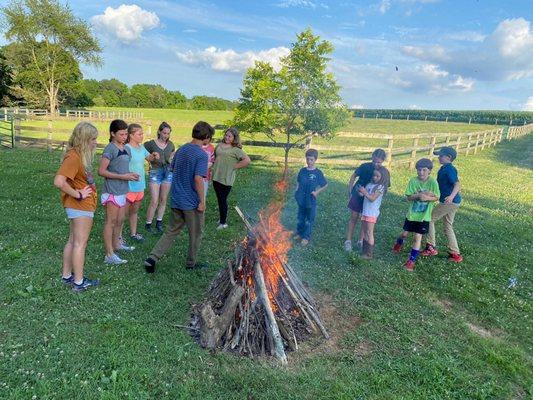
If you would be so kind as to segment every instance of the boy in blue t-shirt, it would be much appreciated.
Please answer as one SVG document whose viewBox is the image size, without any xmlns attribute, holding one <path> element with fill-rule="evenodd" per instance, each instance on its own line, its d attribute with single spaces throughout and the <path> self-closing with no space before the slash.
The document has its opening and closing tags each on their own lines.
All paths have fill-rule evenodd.
<svg viewBox="0 0 533 400">
<path fill-rule="evenodd" d="M 316 214 L 316 198 L 320 192 L 326 189 L 328 184 L 321 170 L 314 166 L 318 157 L 318 151 L 314 149 L 308 149 L 305 154 L 307 166 L 301 169 L 298 174 L 295 196 L 298 206 L 298 219 L 296 235 L 297 240 L 301 239 L 301 245 L 306 246 L 309 242 L 311 235 Z"/>
<path fill-rule="evenodd" d="M 424 256 L 434 256 L 438 254 L 436 247 L 435 230 L 435 222 L 443 218 L 444 230 L 448 243 L 448 261 L 459 263 L 463 260 L 457 242 L 453 227 L 454 218 L 461 202 L 460 185 L 457 169 L 452 164 L 458 154 L 455 149 L 451 147 L 444 147 L 433 153 L 438 156 L 441 167 L 438 172 L 437 179 L 440 191 L 440 197 L 439 202 L 433 210 L 428 232 L 426 248 L 420 254 Z"/>
<path fill-rule="evenodd" d="M 156 264 L 172 245 L 176 237 L 185 225 L 189 235 L 189 242 L 188 253 L 185 266 L 188 269 L 202 268 L 205 264 L 195 262 L 201 241 L 204 224 L 205 199 L 204 192 L 204 179 L 207 175 L 208 165 L 208 157 L 201 146 L 209 143 L 214 133 L 214 128 L 206 122 L 200 121 L 192 129 L 192 141 L 183 145 L 175 154 L 171 164 L 173 173 L 171 188 L 171 214 L 169 223 L 166 230 L 144 262 L 145 268 L 148 273 L 154 273 Z"/>
</svg>

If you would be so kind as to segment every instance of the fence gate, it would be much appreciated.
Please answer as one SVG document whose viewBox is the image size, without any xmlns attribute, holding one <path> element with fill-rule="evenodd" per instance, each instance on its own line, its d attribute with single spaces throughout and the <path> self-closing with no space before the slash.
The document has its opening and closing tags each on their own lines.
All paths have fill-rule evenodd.
<svg viewBox="0 0 533 400">
<path fill-rule="evenodd" d="M 8 117 L 4 115 L 0 120 L 0 147 L 14 148 L 15 143 L 14 142 L 14 122 L 12 117 Z"/>
</svg>

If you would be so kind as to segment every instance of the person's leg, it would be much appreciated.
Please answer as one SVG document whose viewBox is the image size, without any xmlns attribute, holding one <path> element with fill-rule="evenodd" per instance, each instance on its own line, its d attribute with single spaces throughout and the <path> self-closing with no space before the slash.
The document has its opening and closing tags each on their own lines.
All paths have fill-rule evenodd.
<svg viewBox="0 0 533 400">
<path fill-rule="evenodd" d="M 163 256 L 173 243 L 176 237 L 179 233 L 185 224 L 185 219 L 182 211 L 174 209 L 172 209 L 170 214 L 170 218 L 168 226 L 164 233 L 152 250 L 150 254 L 150 257 L 157 261 Z"/>
<path fill-rule="evenodd" d="M 118 215 L 120 208 L 111 202 L 109 202 L 105 205 L 106 209 L 106 215 L 103 232 L 103 239 L 105 248 L 106 256 L 110 257 L 110 256 L 114 254 L 114 239 L 113 235 L 114 231 L 114 228 L 117 223 Z"/>
<path fill-rule="evenodd" d="M 350 217 L 347 228 L 346 239 L 348 241 L 352 241 L 353 233 L 355 229 L 357 223 L 360 219 L 360 213 L 352 210 L 350 216 Z"/>
<path fill-rule="evenodd" d="M 71 220 L 71 224 L 73 237 L 72 248 L 72 265 L 74 276 L 74 283 L 79 284 L 83 281 L 83 273 L 84 269 L 85 253 L 88 240 L 93 223 L 93 218 L 87 217 L 79 217 Z"/>
<path fill-rule="evenodd" d="M 213 181 L 213 186 L 215 190 L 217 198 L 219 209 L 219 214 L 220 216 L 219 223 L 223 225 L 227 223 L 227 218 L 228 206 L 227 199 L 232 187 L 230 186 L 224 185 L 216 181 Z"/>
<path fill-rule="evenodd" d="M 74 227 L 72 218 L 70 221 L 69 236 L 68 240 L 64 247 L 63 255 L 63 259 L 62 278 L 69 278 L 72 274 L 72 259 L 73 237 L 73 231 Z"/>
<path fill-rule="evenodd" d="M 415 232 L 414 235 L 412 248 L 409 255 L 408 259 L 404 265 L 407 270 L 409 271 L 413 271 L 417 257 L 418 257 L 422 240 L 422 234 L 418 233 Z"/>
<path fill-rule="evenodd" d="M 365 221 L 366 228 L 365 229 L 365 239 L 368 243 L 369 245 L 374 246 L 375 242 L 374 237 L 374 231 L 375 223 L 373 222 Z"/>
<path fill-rule="evenodd" d="M 168 196 L 170 191 L 171 185 L 170 183 L 162 183 L 161 186 L 159 196 L 159 203 L 157 213 L 157 221 L 162 221 L 163 218 L 165 213 L 167 204 Z"/>
<path fill-rule="evenodd" d="M 314 205 L 306 209 L 306 213 L 305 234 L 305 239 L 310 240 L 312 235 L 313 229 L 314 224 L 316 216 L 316 204 L 314 204 Z"/>
<path fill-rule="evenodd" d="M 306 218 L 305 208 L 298 205 L 297 222 L 296 232 L 299 237 L 302 238 L 304 237 L 305 225 L 305 216 Z"/>
<path fill-rule="evenodd" d="M 398 253 L 402 250 L 404 242 L 407 237 L 409 232 L 407 231 L 409 223 L 406 218 L 404 223 L 403 230 L 399 237 L 397 239 L 393 247 L 393 251 L 397 253 Z"/>
<path fill-rule="evenodd" d="M 120 242 L 122 226 L 124 221 L 126 211 L 126 207 L 124 206 L 122 207 L 117 207 L 117 210 L 115 223 L 113 229 L 113 249 L 119 249 L 121 246 L 121 242 Z"/>
<path fill-rule="evenodd" d="M 208 190 L 209 186 L 209 181 L 205 180 L 204 181 L 204 201 L 206 201 L 207 197 Z"/>
<path fill-rule="evenodd" d="M 151 182 L 149 184 L 150 198 L 150 202 L 147 210 L 146 217 L 146 224 L 149 225 L 152 223 L 156 210 L 158 206 L 159 202 L 160 189 L 161 185 L 157 183 Z"/>
<path fill-rule="evenodd" d="M 192 268 L 196 265 L 197 256 L 200 246 L 201 242 L 204 224 L 205 214 L 196 210 L 191 210 L 189 211 L 183 211 L 186 225 L 188 230 L 189 237 L 188 256 L 187 254 L 186 267 L 188 268 Z"/>
<path fill-rule="evenodd" d="M 435 221 L 436 222 L 441 219 L 447 213 L 446 208 L 446 204 L 438 203 L 434 208 L 432 212 L 432 216 L 431 220 L 429 224 L 429 228 L 428 233 L 426 239 L 426 243 L 434 247 L 436 246 Z"/>
<path fill-rule="evenodd" d="M 447 238 L 449 252 L 455 254 L 460 254 L 460 252 L 457 241 L 455 233 L 453 227 L 454 219 L 459 206 L 451 203 L 448 207 L 448 212 L 444 215 L 443 219 L 444 231 Z"/>
<path fill-rule="evenodd" d="M 137 233 L 138 217 L 138 213 L 142 202 L 140 201 L 135 201 L 134 203 L 130 203 L 129 206 L 129 215 L 130 235 L 134 237 Z"/>
</svg>

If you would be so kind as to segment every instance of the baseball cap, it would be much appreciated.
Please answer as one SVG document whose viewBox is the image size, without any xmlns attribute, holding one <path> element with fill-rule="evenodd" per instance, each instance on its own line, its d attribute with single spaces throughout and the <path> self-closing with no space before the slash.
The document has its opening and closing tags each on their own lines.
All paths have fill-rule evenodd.
<svg viewBox="0 0 533 400">
<path fill-rule="evenodd" d="M 451 147 L 447 146 L 443 147 L 437 151 L 434 151 L 434 155 L 440 156 L 441 155 L 450 157 L 452 161 L 457 157 L 457 153 L 455 149 Z"/>
</svg>

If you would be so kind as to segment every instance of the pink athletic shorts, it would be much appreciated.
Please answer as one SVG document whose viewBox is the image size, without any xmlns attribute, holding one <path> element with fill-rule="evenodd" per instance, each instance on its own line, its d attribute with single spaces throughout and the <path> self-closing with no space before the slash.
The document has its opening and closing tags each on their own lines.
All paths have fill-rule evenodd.
<svg viewBox="0 0 533 400">
<path fill-rule="evenodd" d="M 101 196 L 101 204 L 105 206 L 107 203 L 111 203 L 120 208 L 125 206 L 126 204 L 126 195 L 115 195 L 107 193 L 103 193 Z"/>
<path fill-rule="evenodd" d="M 130 203 L 139 202 L 143 200 L 144 196 L 144 192 L 128 192 L 126 196 L 127 201 Z"/>
<path fill-rule="evenodd" d="M 363 221 L 374 223 L 378 222 L 377 221 L 377 217 L 369 216 L 362 216 L 361 219 Z"/>
</svg>

